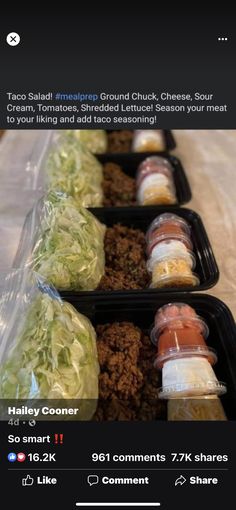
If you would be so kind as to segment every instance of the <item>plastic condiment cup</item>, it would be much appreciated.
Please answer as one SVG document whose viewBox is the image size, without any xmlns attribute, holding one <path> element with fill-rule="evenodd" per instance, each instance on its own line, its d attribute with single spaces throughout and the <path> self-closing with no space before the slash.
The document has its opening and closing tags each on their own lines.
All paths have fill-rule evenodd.
<svg viewBox="0 0 236 510">
<path fill-rule="evenodd" d="M 166 305 L 160 309 L 158 311 L 155 316 L 155 321 L 154 326 L 151 332 L 151 339 L 153 343 L 158 345 L 158 355 L 162 356 L 171 349 L 175 349 L 179 350 L 182 348 L 192 346 L 201 346 L 205 348 L 207 347 L 206 340 L 209 334 L 209 330 L 207 325 L 204 320 L 197 315 L 193 316 L 185 315 L 181 314 L 172 317 L 167 313 L 165 315 L 165 311 L 169 309 L 171 312 L 171 307 L 175 306 L 178 314 L 178 307 L 179 303 L 176 303 L 176 305 Z"/>
<path fill-rule="evenodd" d="M 161 130 L 135 130 L 134 133 L 132 145 L 132 150 L 135 152 L 161 151 L 165 150 L 165 143 L 163 133 Z"/>
<path fill-rule="evenodd" d="M 185 233 L 190 235 L 191 233 L 191 227 L 185 219 L 173 213 L 167 212 L 168 213 L 163 213 L 155 218 L 150 225 L 148 232 L 151 232 L 157 228 L 167 224 L 173 224 L 179 226 Z"/>
<path fill-rule="evenodd" d="M 192 307 L 185 303 L 179 302 L 172 303 L 168 303 L 164 305 L 158 309 L 155 315 L 155 326 L 159 335 L 166 327 L 171 328 L 179 329 L 185 327 L 191 327 L 197 330 L 202 333 L 205 339 L 209 336 L 209 329 L 206 323 L 203 318 L 198 315 Z"/>
<path fill-rule="evenodd" d="M 192 242 L 190 238 L 184 234 L 180 232 L 173 232 L 172 228 L 168 233 L 167 228 L 165 232 L 159 232 L 147 245 L 146 251 L 148 256 L 150 256 L 154 247 L 158 245 L 160 243 L 166 241 L 178 241 L 182 243 L 188 250 L 192 251 L 193 247 Z"/>
<path fill-rule="evenodd" d="M 175 190 L 173 182 L 164 175 L 159 173 L 153 173 L 145 177 L 141 183 L 137 191 L 137 199 L 139 203 L 143 205 L 160 204 L 172 204 L 176 203 L 176 199 Z"/>
<path fill-rule="evenodd" d="M 182 218 L 174 214 L 170 213 L 165 213 L 155 218 L 149 227 L 146 234 L 147 250 L 147 254 L 150 255 L 154 247 L 159 243 L 163 241 L 170 240 L 178 240 L 182 242 L 190 251 L 193 247 L 191 239 L 191 229 L 187 222 Z"/>
<path fill-rule="evenodd" d="M 199 279 L 197 275 L 193 273 L 191 268 L 192 260 L 188 255 L 180 257 L 164 257 L 158 261 L 154 261 L 152 257 L 147 262 L 147 269 L 151 272 L 152 276 L 151 288 L 176 287 L 191 286 L 195 286 L 199 284 Z"/>
<path fill-rule="evenodd" d="M 162 369 L 165 363 L 171 360 L 175 360 L 194 357 L 199 357 L 207 359 L 210 365 L 214 365 L 217 361 L 217 355 L 215 350 L 206 345 L 199 343 L 199 345 L 196 344 L 192 345 L 191 344 L 187 345 L 179 345 L 177 340 L 177 347 L 167 347 L 158 349 L 158 354 L 154 362 L 154 366 L 159 369 Z"/>
<path fill-rule="evenodd" d="M 152 156 L 147 158 L 139 165 L 137 172 L 136 179 L 136 180 L 137 187 L 139 187 L 144 178 L 148 175 L 150 175 L 154 173 L 159 173 L 164 175 L 171 180 L 173 180 L 173 168 L 169 161 L 164 158 L 156 156 Z"/>
<path fill-rule="evenodd" d="M 175 274 L 167 274 L 160 276 L 156 277 L 155 272 L 152 275 L 152 281 L 149 288 L 170 288 L 181 287 L 194 287 L 199 285 L 200 281 L 197 275 L 191 272 L 191 268 L 186 272 L 177 272 L 177 270 Z"/>
<path fill-rule="evenodd" d="M 187 397 L 168 399 L 167 409 L 168 421 L 206 421 L 210 420 L 215 421 L 226 421 L 227 419 L 221 402 L 217 395 L 206 395 Z"/>
<path fill-rule="evenodd" d="M 149 253 L 149 258 L 147 263 L 147 267 L 150 272 L 152 272 L 155 265 L 159 262 L 170 259 L 184 259 L 189 266 L 193 270 L 196 266 L 196 259 L 192 251 L 187 249 L 185 245 L 182 241 L 173 239 L 169 239 L 158 243 L 154 245 Z"/>
<path fill-rule="evenodd" d="M 220 395 L 226 392 L 226 388 L 225 384 L 218 381 L 213 369 L 207 359 L 199 356 L 193 356 L 191 357 L 187 357 L 175 359 L 172 359 L 164 363 L 162 374 L 162 387 L 159 391 L 159 398 L 165 399 L 176 398 L 179 396 L 193 396 L 214 394 L 215 395 Z"/>
</svg>

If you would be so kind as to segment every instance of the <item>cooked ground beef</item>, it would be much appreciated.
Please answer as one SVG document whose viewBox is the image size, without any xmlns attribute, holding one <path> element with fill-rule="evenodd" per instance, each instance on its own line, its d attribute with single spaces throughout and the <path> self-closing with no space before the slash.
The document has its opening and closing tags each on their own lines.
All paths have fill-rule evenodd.
<svg viewBox="0 0 236 510">
<path fill-rule="evenodd" d="M 100 290 L 142 289 L 148 286 L 150 278 L 146 266 L 146 258 L 145 251 L 146 247 L 145 234 L 140 230 L 138 230 L 117 224 L 110 228 L 107 228 L 105 236 L 104 245 L 106 262 L 105 273 L 101 280 L 99 287 Z"/>
<path fill-rule="evenodd" d="M 129 152 L 131 151 L 131 147 L 133 136 L 133 131 L 129 130 L 121 130 L 117 131 L 113 131 L 110 133 L 108 133 L 108 148 L 107 152 L 112 153 L 124 153 Z"/>
<path fill-rule="evenodd" d="M 158 371 L 153 366 L 153 362 L 155 354 L 155 348 L 151 343 L 149 337 L 142 332 L 140 328 L 129 322 L 117 322 L 110 324 L 100 325 L 96 327 L 97 337 L 98 354 L 101 372 L 99 378 L 99 402 L 97 411 L 95 417 L 96 421 L 111 420 L 153 420 L 165 418 L 165 406 L 162 402 L 158 400 L 158 388 L 160 384 Z"/>
<path fill-rule="evenodd" d="M 136 204 L 136 186 L 134 178 L 126 175 L 122 170 L 121 166 L 111 162 L 109 162 L 104 165 L 103 172 L 104 179 L 103 180 L 104 206 L 132 206 Z"/>
</svg>

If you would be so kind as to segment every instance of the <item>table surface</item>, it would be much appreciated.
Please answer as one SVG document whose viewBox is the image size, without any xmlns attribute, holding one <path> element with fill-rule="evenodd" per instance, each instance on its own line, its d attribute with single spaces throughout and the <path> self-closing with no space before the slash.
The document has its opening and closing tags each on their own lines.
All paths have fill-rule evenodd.
<svg viewBox="0 0 236 510">
<path fill-rule="evenodd" d="M 219 298 L 227 304 L 236 319 L 236 256 L 236 162 L 236 130 L 173 130 L 177 143 L 177 147 L 173 153 L 181 159 L 191 187 L 193 198 L 185 207 L 191 208 L 200 214 L 206 228 L 220 271 L 220 279 L 216 286 L 205 292 Z M 1 238 L 0 255 L 0 271 L 10 268 L 17 248 L 22 226 L 26 215 L 37 198 L 37 193 L 23 189 L 26 174 L 25 170 L 33 148 L 42 132 L 27 130 L 13 130 L 6 133 L 0 142 L 0 234 Z M 14 178 L 17 174 L 17 184 L 11 185 L 16 182 Z"/>
</svg>

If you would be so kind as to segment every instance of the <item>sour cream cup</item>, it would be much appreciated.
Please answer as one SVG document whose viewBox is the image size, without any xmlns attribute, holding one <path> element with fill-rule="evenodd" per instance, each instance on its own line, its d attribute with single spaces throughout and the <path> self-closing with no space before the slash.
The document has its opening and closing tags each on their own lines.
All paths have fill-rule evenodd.
<svg viewBox="0 0 236 510">
<path fill-rule="evenodd" d="M 224 383 L 218 381 L 214 371 L 207 359 L 199 356 L 193 356 L 184 358 L 172 359 L 166 362 L 165 363 L 162 370 L 162 387 L 159 391 L 159 398 L 166 399 L 176 398 L 182 396 L 188 397 L 206 395 L 223 395 L 226 391 L 226 387 Z"/>
<path fill-rule="evenodd" d="M 153 271 L 154 266 L 159 262 L 164 260 L 171 259 L 181 259 L 185 260 L 188 265 L 189 265 L 190 269 L 194 269 L 196 265 L 196 259 L 192 251 L 187 249 L 185 245 L 181 241 L 177 240 L 168 239 L 157 244 L 152 247 L 152 249 L 149 253 L 150 256 L 147 263 L 147 267 L 150 272 Z"/>
<path fill-rule="evenodd" d="M 137 190 L 137 200 L 140 205 L 156 205 L 154 204 L 165 205 L 172 204 L 176 203 L 176 194 L 174 184 L 167 176 L 159 173 L 152 173 L 144 178 Z"/>
<path fill-rule="evenodd" d="M 137 187 L 141 185 L 142 180 L 148 175 L 155 173 L 159 173 L 164 175 L 170 179 L 173 180 L 173 168 L 170 162 L 166 159 L 162 157 L 156 156 L 152 156 L 145 159 L 144 160 L 139 166 L 137 171 L 136 180 Z"/>
</svg>

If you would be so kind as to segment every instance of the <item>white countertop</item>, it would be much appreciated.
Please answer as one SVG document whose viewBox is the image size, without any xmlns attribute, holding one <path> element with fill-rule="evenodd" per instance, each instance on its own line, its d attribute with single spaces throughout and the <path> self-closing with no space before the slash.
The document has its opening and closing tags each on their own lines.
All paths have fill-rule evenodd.
<svg viewBox="0 0 236 510">
<path fill-rule="evenodd" d="M 193 199 L 185 206 L 198 212 L 202 218 L 213 249 L 214 254 L 219 267 L 220 279 L 216 286 L 205 292 L 219 298 L 227 304 L 236 318 L 236 209 L 236 130 L 175 130 L 174 134 L 177 142 L 177 147 L 174 153 L 181 159 L 190 183 Z"/>
</svg>

